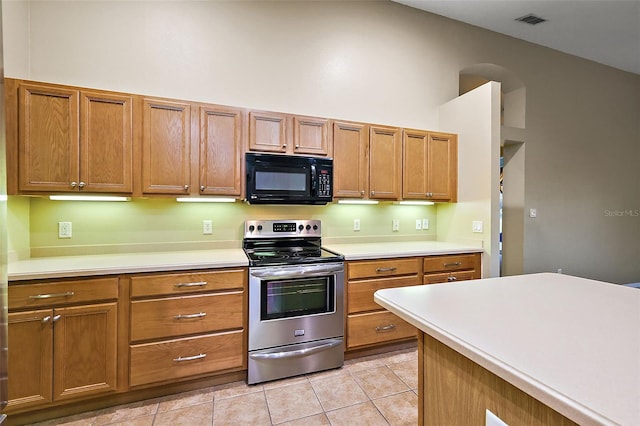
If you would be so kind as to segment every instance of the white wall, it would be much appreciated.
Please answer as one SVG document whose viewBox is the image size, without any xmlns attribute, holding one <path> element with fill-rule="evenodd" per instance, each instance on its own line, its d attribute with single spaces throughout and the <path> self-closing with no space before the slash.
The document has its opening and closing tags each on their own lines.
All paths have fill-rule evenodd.
<svg viewBox="0 0 640 426">
<path fill-rule="evenodd" d="M 344 2 L 304 1 L 274 2 L 266 1 L 92 2 L 42 1 L 18 2 L 3 0 L 6 76 L 257 108 L 438 130 L 438 106 L 458 96 L 458 72 L 475 64 L 497 64 L 517 74 L 526 88 L 527 154 L 525 168 L 525 209 L 538 208 L 538 218 L 525 221 L 524 272 L 551 271 L 561 268 L 567 273 L 618 282 L 640 281 L 640 216 L 609 216 L 607 212 L 640 210 L 640 143 L 640 77 L 585 60 L 386 1 Z"/>
</svg>

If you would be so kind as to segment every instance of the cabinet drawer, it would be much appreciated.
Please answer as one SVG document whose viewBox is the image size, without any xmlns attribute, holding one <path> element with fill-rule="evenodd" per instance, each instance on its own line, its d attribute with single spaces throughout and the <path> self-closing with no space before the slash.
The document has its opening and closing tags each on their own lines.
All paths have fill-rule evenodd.
<svg viewBox="0 0 640 426">
<path fill-rule="evenodd" d="M 388 311 L 377 312 L 353 315 L 349 315 L 347 321 L 347 341 L 348 349 L 360 346 L 375 344 L 400 339 L 414 337 L 418 334 L 416 328 Z"/>
<path fill-rule="evenodd" d="M 118 298 L 118 277 L 105 278 L 71 281 L 64 281 L 28 284 L 12 284 L 8 288 L 9 309 L 32 308 L 36 307 L 66 305 L 101 300 L 110 300 Z"/>
<path fill-rule="evenodd" d="M 368 261 L 348 262 L 348 280 L 352 279 L 401 275 L 418 274 L 420 270 L 419 258 L 404 258 L 400 259 L 392 259 Z"/>
<path fill-rule="evenodd" d="M 131 297 L 138 297 L 162 295 L 185 294 L 197 292 L 217 290 L 240 289 L 245 288 L 247 277 L 247 271 L 243 269 L 232 270 L 177 274 L 168 274 L 144 276 L 135 276 L 131 278 Z"/>
<path fill-rule="evenodd" d="M 424 273 L 453 271 L 475 269 L 479 270 L 479 254 L 466 254 L 462 255 L 455 255 L 433 256 L 425 257 L 423 263 Z"/>
<path fill-rule="evenodd" d="M 131 302 L 131 340 L 135 341 L 223 330 L 243 327 L 243 314 L 244 292 L 229 292 L 224 293 L 196 295 L 173 298 L 136 301 Z"/>
<path fill-rule="evenodd" d="M 469 280 L 475 279 L 475 271 L 462 271 L 458 272 L 444 273 L 429 274 L 425 274 L 423 278 L 423 283 L 428 284 L 445 283 L 458 281 Z"/>
<path fill-rule="evenodd" d="M 130 386 L 136 386 L 149 383 L 180 379 L 181 378 L 223 370 L 235 369 L 239 370 L 244 368 L 244 359 L 246 355 L 246 347 L 244 343 L 244 334 L 242 330 L 173 340 L 156 343 L 134 345 L 130 346 Z"/>
<path fill-rule="evenodd" d="M 368 311 L 379 310 L 384 309 L 374 301 L 373 296 L 374 292 L 380 289 L 389 288 L 409 286 L 422 284 L 418 276 L 411 276 L 407 277 L 392 277 L 381 279 L 376 279 L 348 282 L 348 295 L 347 299 L 348 313 L 354 313 Z"/>
</svg>

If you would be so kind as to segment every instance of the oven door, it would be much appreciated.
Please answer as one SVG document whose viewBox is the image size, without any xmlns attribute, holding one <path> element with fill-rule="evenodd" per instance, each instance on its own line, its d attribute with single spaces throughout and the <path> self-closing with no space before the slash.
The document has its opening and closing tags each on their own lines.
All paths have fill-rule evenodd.
<svg viewBox="0 0 640 426">
<path fill-rule="evenodd" d="M 249 351 L 324 339 L 342 337 L 344 333 L 343 301 L 344 297 L 344 264 L 340 263 L 266 267 L 251 268 L 249 272 Z"/>
</svg>

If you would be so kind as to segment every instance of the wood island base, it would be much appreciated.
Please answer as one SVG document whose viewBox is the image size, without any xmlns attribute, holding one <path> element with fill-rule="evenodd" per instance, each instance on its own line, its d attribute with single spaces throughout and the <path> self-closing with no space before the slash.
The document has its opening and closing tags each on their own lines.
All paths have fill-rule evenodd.
<svg viewBox="0 0 640 426">
<path fill-rule="evenodd" d="M 434 338 L 419 331 L 418 336 L 419 372 L 419 425 L 448 425 L 485 426 L 486 410 L 489 410 L 510 426 L 532 425 L 545 425 L 564 426 L 578 425 L 557 412 Z"/>
</svg>

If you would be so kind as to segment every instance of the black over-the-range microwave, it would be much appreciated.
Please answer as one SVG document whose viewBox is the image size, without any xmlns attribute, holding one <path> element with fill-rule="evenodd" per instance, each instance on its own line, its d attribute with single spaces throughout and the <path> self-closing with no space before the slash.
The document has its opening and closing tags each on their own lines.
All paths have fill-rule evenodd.
<svg viewBox="0 0 640 426">
<path fill-rule="evenodd" d="M 328 158 L 250 153 L 245 153 L 246 167 L 246 200 L 251 204 L 316 204 L 321 205 L 332 201 L 333 189 L 333 160 Z"/>
</svg>

